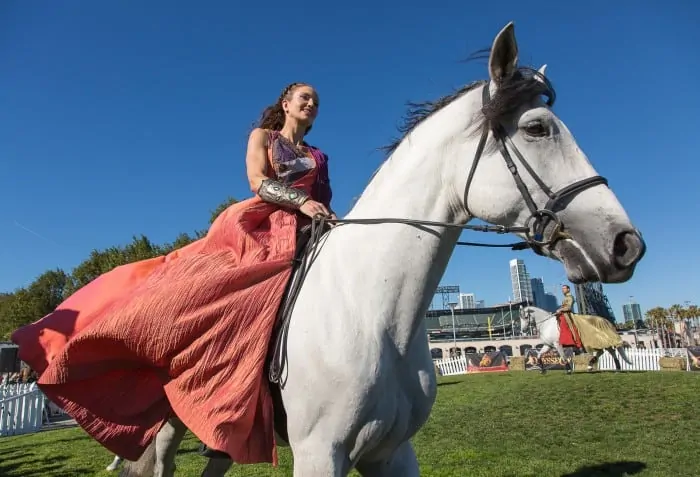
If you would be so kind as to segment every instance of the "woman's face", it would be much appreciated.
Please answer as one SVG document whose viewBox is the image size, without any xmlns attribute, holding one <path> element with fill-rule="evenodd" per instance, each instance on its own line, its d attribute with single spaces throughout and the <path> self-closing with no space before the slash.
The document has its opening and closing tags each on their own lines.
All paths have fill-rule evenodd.
<svg viewBox="0 0 700 477">
<path fill-rule="evenodd" d="M 293 89 L 287 99 L 284 100 L 282 105 L 288 118 L 292 118 L 303 124 L 310 126 L 314 121 L 318 113 L 319 102 L 317 92 L 310 86 L 304 84 Z"/>
</svg>

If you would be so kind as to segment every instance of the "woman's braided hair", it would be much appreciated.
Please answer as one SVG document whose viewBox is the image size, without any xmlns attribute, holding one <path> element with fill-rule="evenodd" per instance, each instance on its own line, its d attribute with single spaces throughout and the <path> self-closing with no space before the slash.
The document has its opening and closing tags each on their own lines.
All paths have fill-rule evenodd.
<svg viewBox="0 0 700 477">
<path fill-rule="evenodd" d="M 282 129 L 285 123 L 285 113 L 282 104 L 283 100 L 290 99 L 295 89 L 301 86 L 308 86 L 308 83 L 299 82 L 295 82 L 286 86 L 275 103 L 265 108 L 262 113 L 256 127 L 271 130 L 278 131 Z M 310 125 L 305 132 L 305 136 L 311 130 L 312 126 Z"/>
</svg>

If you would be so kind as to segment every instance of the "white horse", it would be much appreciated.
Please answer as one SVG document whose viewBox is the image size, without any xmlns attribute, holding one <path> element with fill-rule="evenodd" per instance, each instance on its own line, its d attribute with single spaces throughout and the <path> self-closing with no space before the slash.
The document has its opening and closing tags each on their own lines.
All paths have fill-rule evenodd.
<svg viewBox="0 0 700 477">
<path fill-rule="evenodd" d="M 546 372 L 540 356 L 553 348 L 556 349 L 560 357 L 565 363 L 567 373 L 571 373 L 572 369 L 568 360 L 565 359 L 564 350 L 560 342 L 560 330 L 558 320 L 555 314 L 534 306 L 527 306 L 522 309 L 520 317 L 521 323 L 521 330 L 524 331 L 530 327 L 533 321 L 539 332 L 539 338 L 543 345 L 536 357 L 542 373 Z M 612 347 L 603 349 L 597 349 L 595 353 L 588 363 L 587 369 L 591 371 L 601 355 L 607 350 L 612 356 L 617 370 L 621 369 L 619 361 L 615 353 L 615 348 Z M 623 345 L 616 349 L 625 362 L 631 365 L 632 363 L 626 354 Z"/>
<path fill-rule="evenodd" d="M 627 282 L 645 251 L 644 242 L 604 179 L 598 175 L 563 122 L 550 109 L 555 93 L 541 71 L 518 66 L 518 50 L 512 22 L 496 35 L 488 61 L 489 81 L 478 81 L 443 99 L 418 106 L 407 118 L 406 135 L 390 148 L 390 153 L 348 215 L 317 243 L 312 263 L 300 287 L 287 327 L 284 378 L 278 388 L 286 415 L 287 439 L 294 457 L 294 477 L 343 477 L 355 467 L 364 477 L 418 477 L 420 469 L 410 440 L 427 421 L 436 397 L 436 380 L 423 319 L 464 227 L 474 217 L 494 225 L 491 230 L 518 233 L 538 254 L 562 261 L 570 281 Z M 156 475 L 172 475 L 172 461 L 185 428 L 174 420 L 155 440 L 147 460 L 158 454 Z M 228 468 L 229 460 L 210 459 L 209 464 Z M 209 468 L 204 475 L 221 475 Z"/>
</svg>

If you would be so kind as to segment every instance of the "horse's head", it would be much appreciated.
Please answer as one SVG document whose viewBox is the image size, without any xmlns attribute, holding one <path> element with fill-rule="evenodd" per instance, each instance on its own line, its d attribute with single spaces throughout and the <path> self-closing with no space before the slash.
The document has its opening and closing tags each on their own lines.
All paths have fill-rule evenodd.
<svg viewBox="0 0 700 477">
<path fill-rule="evenodd" d="M 521 331 L 527 331 L 535 319 L 536 313 L 536 308 L 532 306 L 528 306 L 520 308 L 520 321 Z"/>
<path fill-rule="evenodd" d="M 513 24 L 509 23 L 495 38 L 488 61 L 490 81 L 483 87 L 470 89 L 445 108 L 453 111 L 443 116 L 442 126 L 453 134 L 452 140 L 444 142 L 442 149 L 454 168 L 447 173 L 454 190 L 455 202 L 463 205 L 468 215 L 496 225 L 529 227 L 531 231 L 520 235 L 528 240 L 534 252 L 562 261 L 571 282 L 599 281 L 609 283 L 628 281 L 645 252 L 645 244 L 613 192 L 608 188 L 606 180 L 599 176 L 565 124 L 552 111 L 555 93 L 544 73 L 544 65 L 539 71 L 518 66 L 518 51 Z M 465 110 L 479 110 L 477 117 L 465 117 Z"/>
</svg>

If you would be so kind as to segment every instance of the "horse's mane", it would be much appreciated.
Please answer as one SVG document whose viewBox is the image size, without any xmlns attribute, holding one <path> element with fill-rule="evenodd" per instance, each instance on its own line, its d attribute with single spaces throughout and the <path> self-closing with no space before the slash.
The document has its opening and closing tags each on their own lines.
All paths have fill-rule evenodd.
<svg viewBox="0 0 700 477">
<path fill-rule="evenodd" d="M 528 66 L 522 66 L 500 84 L 495 95 L 481 111 L 479 129 L 485 121 L 499 121 L 503 120 L 524 104 L 530 102 L 534 97 L 542 95 L 548 96 L 550 104 L 553 104 L 555 97 L 555 90 L 549 80 L 535 69 Z M 400 136 L 396 138 L 388 145 L 380 148 L 390 155 L 413 130 L 427 119 L 470 91 L 482 85 L 486 84 L 486 80 L 477 80 L 433 101 L 407 102 L 407 110 L 398 129 Z M 490 50 L 486 49 L 477 51 L 468 57 L 466 61 L 489 58 Z"/>
<path fill-rule="evenodd" d="M 478 127 L 474 131 L 479 131 L 486 121 L 502 121 L 522 106 L 538 96 L 544 95 L 548 97 L 548 104 L 553 105 L 556 95 L 555 91 L 549 80 L 535 69 L 528 66 L 520 66 L 510 77 L 506 78 L 500 83 L 496 93 L 475 118 L 478 122 Z M 387 159 L 410 134 L 414 130 L 423 122 L 462 96 L 482 85 L 486 84 L 487 80 L 476 80 L 452 92 L 433 101 L 407 102 L 407 110 L 404 114 L 402 123 L 397 128 L 400 134 L 389 144 L 378 149 L 385 151 Z M 490 49 L 483 49 L 475 52 L 468 57 L 465 62 L 482 59 L 488 60 L 490 56 Z M 377 174 L 386 163 L 386 159 L 371 175 L 368 185 L 372 182 Z M 351 202 L 351 210 L 361 197 L 362 193 Z"/>
</svg>

